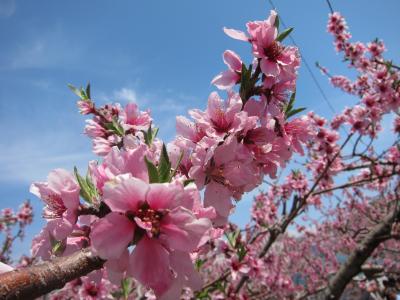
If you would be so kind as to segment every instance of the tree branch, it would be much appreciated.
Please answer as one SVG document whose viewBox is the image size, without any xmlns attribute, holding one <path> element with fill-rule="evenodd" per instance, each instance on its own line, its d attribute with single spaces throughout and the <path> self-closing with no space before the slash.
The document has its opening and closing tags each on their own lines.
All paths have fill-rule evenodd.
<svg viewBox="0 0 400 300">
<path fill-rule="evenodd" d="M 100 269 L 103 265 L 104 261 L 100 258 L 92 254 L 89 249 L 84 249 L 69 256 L 56 258 L 54 260 L 46 262 L 33 266 L 19 269 L 6 273 L 0 274 L 0 299 L 34 299 L 52 291 L 63 287 L 67 282 L 85 275 L 94 270 Z"/>
<path fill-rule="evenodd" d="M 324 293 L 324 299 L 329 300 L 339 299 L 345 288 L 352 278 L 361 271 L 361 267 L 364 263 L 371 255 L 376 248 L 383 242 L 382 236 L 386 236 L 390 234 L 391 230 L 391 225 L 395 218 L 397 212 L 395 212 L 388 215 L 382 222 L 375 226 L 357 247 L 355 251 L 348 257 L 347 261 L 343 264 L 339 270 L 330 281 Z"/>
</svg>

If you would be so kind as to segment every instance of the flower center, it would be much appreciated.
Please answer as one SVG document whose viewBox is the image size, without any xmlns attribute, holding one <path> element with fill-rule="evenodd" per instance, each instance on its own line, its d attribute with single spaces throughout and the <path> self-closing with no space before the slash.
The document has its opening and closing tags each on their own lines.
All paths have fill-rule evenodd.
<svg viewBox="0 0 400 300">
<path fill-rule="evenodd" d="M 44 200 L 46 204 L 47 204 L 43 213 L 43 217 L 48 219 L 61 218 L 63 214 L 66 210 L 66 208 L 60 196 L 56 194 L 49 194 Z"/>
<path fill-rule="evenodd" d="M 272 61 L 276 61 L 277 57 L 279 56 L 282 51 L 282 47 L 279 43 L 274 41 L 269 47 L 265 48 L 264 49 L 264 54 Z"/>
<path fill-rule="evenodd" d="M 151 227 L 150 231 L 154 237 L 158 237 L 160 234 L 160 229 L 161 225 L 160 223 L 162 219 L 167 212 L 159 210 L 155 210 L 149 207 L 149 206 L 146 202 L 141 205 L 136 214 L 137 219 L 138 218 L 144 223 L 150 227 Z"/>
</svg>

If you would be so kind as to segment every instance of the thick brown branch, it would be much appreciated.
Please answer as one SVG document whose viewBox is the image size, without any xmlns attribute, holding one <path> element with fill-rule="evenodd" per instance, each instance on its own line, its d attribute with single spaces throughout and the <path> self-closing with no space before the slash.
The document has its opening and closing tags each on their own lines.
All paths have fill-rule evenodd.
<svg viewBox="0 0 400 300">
<path fill-rule="evenodd" d="M 329 284 L 324 293 L 326 300 L 330 300 L 339 299 L 345 288 L 352 278 L 361 271 L 361 267 L 383 240 L 381 236 L 388 236 L 391 231 L 391 225 L 395 217 L 394 212 L 385 218 L 382 222 L 375 226 L 357 247 L 355 251 L 351 254 L 335 275 L 329 282 Z"/>
<path fill-rule="evenodd" d="M 57 258 L 51 261 L 1 274 L 0 275 L 0 299 L 34 299 L 50 292 L 56 289 L 62 288 L 67 282 L 85 275 L 96 269 L 100 269 L 103 265 L 104 261 L 91 253 L 89 249 L 84 249 L 69 256 Z"/>
</svg>

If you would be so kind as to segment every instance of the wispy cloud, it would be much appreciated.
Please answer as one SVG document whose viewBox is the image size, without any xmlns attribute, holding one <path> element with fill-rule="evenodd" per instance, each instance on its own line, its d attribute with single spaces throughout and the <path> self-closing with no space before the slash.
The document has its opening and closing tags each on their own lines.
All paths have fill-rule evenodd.
<svg viewBox="0 0 400 300">
<path fill-rule="evenodd" d="M 58 68 L 67 69 L 78 65 L 79 59 L 85 53 L 85 46 L 82 44 L 75 43 L 66 33 L 61 24 L 54 27 L 47 31 L 43 31 L 39 34 L 35 33 L 29 33 L 19 40 L 15 38 L 14 43 L 10 44 L 6 53 L 1 59 L 3 70 L 15 70 L 33 68 Z"/>
<path fill-rule="evenodd" d="M 16 182 L 29 183 L 36 180 L 44 180 L 51 169 L 60 168 L 64 168 L 71 171 L 74 165 L 83 170 L 86 169 L 88 161 L 94 158 L 90 150 L 90 141 L 83 136 L 77 136 L 75 131 L 67 132 L 58 132 L 50 129 L 46 132 L 31 133 L 29 136 L 23 136 L 16 138 L 0 141 L 1 154 L 0 159 L 0 182 Z"/>
</svg>

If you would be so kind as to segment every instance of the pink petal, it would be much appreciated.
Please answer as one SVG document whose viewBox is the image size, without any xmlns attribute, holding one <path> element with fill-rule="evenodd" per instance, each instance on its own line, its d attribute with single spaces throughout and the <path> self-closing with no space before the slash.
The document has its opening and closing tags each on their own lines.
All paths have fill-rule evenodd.
<svg viewBox="0 0 400 300">
<path fill-rule="evenodd" d="M 117 213 L 113 212 L 107 215 L 94 224 L 90 236 L 92 243 L 92 247 L 96 254 L 105 259 L 119 259 L 120 257 L 126 249 L 128 245 L 133 239 L 135 224 L 126 217 Z"/>
<path fill-rule="evenodd" d="M 253 182 L 255 179 L 255 174 L 257 174 L 257 171 L 254 167 L 253 169 L 251 164 L 245 164 L 241 162 L 236 160 L 237 161 L 232 161 L 225 165 L 224 168 L 224 175 L 227 180 L 234 186 L 240 186 L 248 184 L 249 182 Z"/>
<path fill-rule="evenodd" d="M 152 209 L 156 210 L 161 209 L 165 209 L 169 208 L 174 207 L 175 202 L 175 198 L 179 195 L 181 191 L 175 185 L 167 183 L 157 183 L 149 185 L 150 188 L 146 198 L 147 202 Z"/>
<path fill-rule="evenodd" d="M 148 192 L 148 184 L 141 180 L 130 176 L 123 175 L 119 175 L 112 181 L 105 184 L 103 191 L 103 198 L 105 203 L 109 206 L 112 211 L 125 213 L 127 211 L 131 211 L 135 212 L 137 210 L 140 203 L 145 201 L 147 190 Z"/>
<path fill-rule="evenodd" d="M 224 27 L 223 30 L 228 36 L 234 39 L 245 41 L 247 41 L 249 40 L 247 36 L 244 32 L 238 30 L 232 29 L 231 29 Z"/>
<path fill-rule="evenodd" d="M 212 81 L 211 80 L 211 84 L 215 85 L 218 89 L 224 90 L 228 89 L 232 87 L 237 83 L 240 78 L 240 76 L 236 73 L 235 72 L 230 70 L 227 70 L 223 72 L 214 77 Z"/>
<path fill-rule="evenodd" d="M 211 222 L 207 219 L 198 219 L 188 210 L 182 207 L 178 207 L 171 211 L 168 215 L 164 217 L 161 227 L 162 238 L 166 243 L 172 249 L 190 252 L 196 249 L 204 233 L 211 228 Z"/>
<path fill-rule="evenodd" d="M 132 174 L 133 176 L 142 180 L 146 182 L 148 182 L 148 173 L 147 168 L 145 164 L 144 157 L 146 154 L 147 150 L 147 146 L 145 145 L 141 145 L 139 146 L 133 150 L 128 150 L 124 153 L 125 163 L 124 172 L 128 172 Z"/>
<path fill-rule="evenodd" d="M 214 153 L 214 159 L 217 166 L 220 166 L 229 162 L 233 160 L 235 160 L 236 156 L 237 148 L 238 145 L 236 137 L 232 136 L 227 138 L 223 144 L 216 148 L 215 152 Z"/>
<path fill-rule="evenodd" d="M 66 238 L 73 230 L 74 224 L 76 223 L 72 223 L 66 218 L 56 218 L 58 219 L 53 219 L 48 222 L 48 229 L 49 231 L 56 240 L 60 241 Z"/>
<path fill-rule="evenodd" d="M 120 257 L 119 259 L 111 259 L 107 260 L 104 266 L 107 272 L 108 278 L 111 282 L 117 285 L 119 285 L 124 276 L 124 272 L 127 270 L 129 263 L 129 253 L 127 249 L 125 249 L 123 253 Z"/>
<path fill-rule="evenodd" d="M 263 103 L 252 98 L 250 98 L 246 103 L 243 110 L 247 112 L 249 116 L 256 116 L 260 117 L 261 116 L 264 109 L 264 105 Z"/>
<path fill-rule="evenodd" d="M 65 207 L 72 209 L 76 209 L 79 205 L 79 194 L 80 188 L 77 183 L 75 177 L 69 172 L 63 169 L 56 169 L 49 173 L 48 177 L 49 187 L 50 188 L 58 193 L 61 197 L 64 203 Z"/>
<path fill-rule="evenodd" d="M 128 270 L 128 274 L 132 276 L 142 284 L 153 289 L 157 296 L 166 292 L 172 284 L 173 276 L 170 268 L 168 251 L 157 241 L 144 236 L 135 247 L 130 257 Z"/>
<path fill-rule="evenodd" d="M 202 281 L 199 274 L 194 270 L 193 264 L 188 253 L 179 251 L 173 251 L 170 255 L 170 262 L 172 267 L 177 274 L 177 278 L 174 280 L 173 284 L 170 288 L 166 293 L 162 295 L 161 300 L 173 300 L 180 299 L 181 293 L 183 287 L 190 287 L 193 291 L 199 290 L 202 286 Z"/>
<path fill-rule="evenodd" d="M 242 62 L 239 56 L 234 52 L 230 50 L 226 50 L 223 55 L 223 57 L 225 64 L 227 64 L 232 71 L 241 72 L 242 66 Z"/>
<path fill-rule="evenodd" d="M 276 76 L 279 74 L 279 70 L 280 71 L 277 63 L 269 60 L 265 58 L 263 58 L 260 63 L 260 67 L 263 73 L 267 76 Z"/>
<path fill-rule="evenodd" d="M 232 193 L 224 186 L 220 184 L 214 182 L 210 182 L 206 187 L 204 198 L 204 206 L 206 207 L 210 206 L 214 207 L 217 213 L 220 218 L 220 224 L 227 220 L 227 218 L 229 215 L 230 211 L 233 206 L 231 200 Z"/>
</svg>

